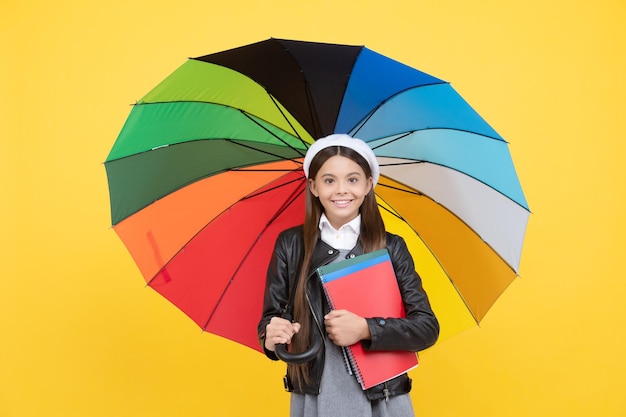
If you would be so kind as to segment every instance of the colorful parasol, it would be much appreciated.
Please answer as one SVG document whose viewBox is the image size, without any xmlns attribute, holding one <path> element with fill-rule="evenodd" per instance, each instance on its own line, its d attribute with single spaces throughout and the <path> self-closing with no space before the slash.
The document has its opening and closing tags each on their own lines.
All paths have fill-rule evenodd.
<svg viewBox="0 0 626 417">
<path fill-rule="evenodd" d="M 278 232 L 303 222 L 305 182 L 301 163 L 308 146 L 317 138 L 333 133 L 346 133 L 367 141 L 379 159 L 382 174 L 375 193 L 388 231 L 404 236 L 442 327 L 440 340 L 477 324 L 517 275 L 529 210 L 505 140 L 452 88 L 450 84 L 364 47 L 277 39 L 268 40 L 189 60 L 135 104 L 105 163 L 109 184 L 113 228 L 124 243 L 149 286 L 164 296 L 205 330 L 259 350 L 255 329 L 260 315 L 266 270 Z"/>
</svg>

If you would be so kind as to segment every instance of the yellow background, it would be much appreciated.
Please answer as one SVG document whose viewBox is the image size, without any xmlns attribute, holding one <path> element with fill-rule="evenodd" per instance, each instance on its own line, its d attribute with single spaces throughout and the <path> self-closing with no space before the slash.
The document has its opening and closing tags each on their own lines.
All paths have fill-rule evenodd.
<svg viewBox="0 0 626 417">
<path fill-rule="evenodd" d="M 77 1 L 3 1 L 0 7 L 0 220 L 1 270 L 0 279 L 0 417 L 110 416 L 287 416 L 288 395 L 281 390 L 282 364 L 269 362 L 255 352 L 208 334 L 204 334 L 185 316 L 143 284 L 143 280 L 110 226 L 106 177 L 103 162 L 134 102 L 191 56 L 197 56 L 273 37 L 365 45 L 372 49 L 447 80 L 510 142 L 510 149 L 533 213 L 525 242 L 520 275 L 487 316 L 481 327 L 466 331 L 422 356 L 421 366 L 414 372 L 414 402 L 417 416 L 626 416 L 625 382 L 626 324 L 624 161 L 626 148 L 623 128 L 626 62 L 625 38 L 626 4 L 622 0 L 432 1 L 269 1 Z"/>
</svg>

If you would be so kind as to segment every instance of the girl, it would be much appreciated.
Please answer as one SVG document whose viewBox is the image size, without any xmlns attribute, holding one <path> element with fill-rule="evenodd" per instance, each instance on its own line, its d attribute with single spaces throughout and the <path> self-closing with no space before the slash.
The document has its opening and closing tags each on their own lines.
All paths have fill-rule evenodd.
<svg viewBox="0 0 626 417">
<path fill-rule="evenodd" d="M 291 392 L 291 416 L 326 416 L 331 417 L 354 416 L 409 416 L 414 415 L 410 398 L 411 381 L 406 374 L 364 391 L 345 362 L 342 347 L 360 343 L 368 350 L 404 350 L 416 352 L 434 345 L 439 333 L 439 327 L 403 238 L 386 232 L 375 198 L 373 189 L 379 179 L 379 167 L 374 153 L 364 141 L 346 135 L 332 135 L 315 141 L 306 153 L 303 166 L 307 180 L 305 221 L 303 225 L 283 231 L 278 238 L 268 271 L 262 317 L 258 326 L 260 342 L 269 358 L 277 361 L 276 344 L 290 344 L 291 352 L 303 352 L 310 346 L 313 338 L 323 338 L 325 347 L 310 362 L 302 364 L 288 364 L 284 387 Z M 407 318 L 384 318 L 360 317 L 347 310 L 330 310 L 315 272 L 319 266 L 383 248 L 388 248 L 403 300 Z M 293 322 L 280 317 L 289 303 L 293 306 Z M 291 300 L 293 282 L 297 283 Z"/>
</svg>

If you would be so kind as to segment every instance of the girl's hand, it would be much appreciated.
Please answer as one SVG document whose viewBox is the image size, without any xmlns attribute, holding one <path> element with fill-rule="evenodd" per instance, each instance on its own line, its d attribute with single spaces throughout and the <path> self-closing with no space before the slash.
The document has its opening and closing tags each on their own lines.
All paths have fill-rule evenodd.
<svg viewBox="0 0 626 417">
<path fill-rule="evenodd" d="M 363 340 L 371 339 L 371 335 L 367 323 L 365 319 L 347 310 L 333 310 L 324 317 L 326 330 L 330 339 L 338 346 L 349 346 Z"/>
<path fill-rule="evenodd" d="M 298 333 L 300 329 L 300 323 L 293 323 L 285 319 L 278 317 L 273 317 L 266 327 L 265 344 L 266 349 L 274 352 L 276 344 L 289 344 L 294 334 Z"/>
</svg>

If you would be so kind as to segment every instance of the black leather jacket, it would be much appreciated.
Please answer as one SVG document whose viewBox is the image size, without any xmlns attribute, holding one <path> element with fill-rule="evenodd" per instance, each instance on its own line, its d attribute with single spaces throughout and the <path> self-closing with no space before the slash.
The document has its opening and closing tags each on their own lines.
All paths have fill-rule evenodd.
<svg viewBox="0 0 626 417">
<path fill-rule="evenodd" d="M 433 345 L 437 340 L 439 333 L 439 324 L 430 306 L 427 296 L 422 287 L 421 280 L 414 268 L 413 260 L 403 239 L 399 236 L 387 232 L 387 245 L 403 299 L 407 318 L 366 318 L 372 340 L 362 341 L 365 349 L 372 350 L 404 350 L 417 352 Z M 290 295 L 291 282 L 299 267 L 297 260 L 302 258 L 303 244 L 303 227 L 299 226 L 283 231 L 278 238 L 268 271 L 262 316 L 258 326 L 259 341 L 263 347 L 266 326 L 272 317 L 281 315 Z M 314 271 L 318 267 L 329 263 L 340 253 L 319 239 L 313 257 L 307 284 L 307 294 L 313 316 L 311 331 L 319 332 L 326 341 L 323 319 L 325 304 L 321 284 Z M 407 393 L 411 390 L 411 380 L 404 374 L 392 380 L 369 389 L 366 394 L 370 400 Z M 312 382 L 301 390 L 296 390 L 290 381 L 286 381 L 286 388 L 295 392 L 318 395 L 324 361 L 324 350 L 310 363 Z M 347 257 L 363 254 L 359 243 Z M 266 355 L 273 360 L 279 360 L 273 352 L 265 349 Z"/>
</svg>

